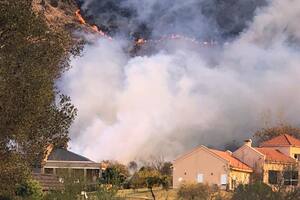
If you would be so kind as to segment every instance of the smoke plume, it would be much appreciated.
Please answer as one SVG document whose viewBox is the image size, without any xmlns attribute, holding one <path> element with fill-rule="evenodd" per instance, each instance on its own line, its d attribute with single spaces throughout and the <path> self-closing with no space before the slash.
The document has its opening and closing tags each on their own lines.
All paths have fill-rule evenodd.
<svg viewBox="0 0 300 200">
<path fill-rule="evenodd" d="M 110 19 L 114 19 L 114 40 L 109 40 L 101 37 L 86 47 L 82 57 L 76 58 L 72 61 L 73 68 L 65 74 L 60 83 L 60 88 L 71 97 L 78 110 L 78 117 L 71 131 L 71 149 L 95 160 L 116 159 L 124 162 L 151 155 L 163 155 L 169 159 L 199 144 L 221 147 L 233 140 L 241 140 L 251 136 L 254 131 L 262 126 L 261 116 L 267 112 L 277 116 L 278 113 L 293 125 L 298 125 L 300 117 L 300 96 L 298 83 L 300 78 L 300 2 L 296 0 L 274 0 L 259 4 L 260 1 L 235 1 L 231 6 L 223 1 L 198 1 L 194 0 L 182 1 L 157 1 L 143 0 L 111 1 L 111 8 L 99 14 L 95 12 L 105 7 L 108 1 L 85 0 L 82 5 L 87 16 L 93 15 L 98 24 L 109 24 Z M 214 39 L 219 44 L 209 45 L 202 45 L 191 40 L 177 39 L 163 40 L 155 44 L 155 51 L 139 56 L 130 56 L 127 50 L 131 40 L 126 34 L 132 32 L 139 33 L 138 26 L 145 24 L 148 31 L 148 38 L 157 38 L 173 33 L 195 38 L 199 41 Z"/>
</svg>

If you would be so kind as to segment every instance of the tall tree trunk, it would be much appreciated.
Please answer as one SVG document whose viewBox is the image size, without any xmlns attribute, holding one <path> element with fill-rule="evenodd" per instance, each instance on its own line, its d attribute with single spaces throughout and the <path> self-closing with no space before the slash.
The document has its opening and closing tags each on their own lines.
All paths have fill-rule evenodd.
<svg viewBox="0 0 300 200">
<path fill-rule="evenodd" d="M 153 198 L 153 200 L 156 200 L 155 193 L 154 195 L 153 188 L 151 186 L 150 191 Z"/>
</svg>

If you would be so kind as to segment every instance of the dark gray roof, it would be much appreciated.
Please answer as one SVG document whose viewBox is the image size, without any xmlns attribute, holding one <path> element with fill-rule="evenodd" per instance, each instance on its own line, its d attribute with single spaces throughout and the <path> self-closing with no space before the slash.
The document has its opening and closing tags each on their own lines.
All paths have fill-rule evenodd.
<svg viewBox="0 0 300 200">
<path fill-rule="evenodd" d="M 91 163 L 91 160 L 87 158 L 72 152 L 65 149 L 57 148 L 59 149 L 53 149 L 50 154 L 48 158 L 48 160 L 54 161 L 90 161 Z"/>
</svg>

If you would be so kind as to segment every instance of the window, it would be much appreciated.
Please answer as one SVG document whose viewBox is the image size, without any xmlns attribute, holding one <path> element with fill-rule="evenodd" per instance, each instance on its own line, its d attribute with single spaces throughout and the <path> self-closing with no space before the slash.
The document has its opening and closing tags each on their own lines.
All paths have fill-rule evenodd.
<svg viewBox="0 0 300 200">
<path fill-rule="evenodd" d="M 298 171 L 286 171 L 283 173 L 284 181 L 284 185 L 291 185 L 295 186 L 298 185 Z"/>
<path fill-rule="evenodd" d="M 198 174 L 197 177 L 197 182 L 199 183 L 203 183 L 203 174 Z"/>
<path fill-rule="evenodd" d="M 221 177 L 221 181 L 220 179 L 221 185 L 226 185 L 227 183 L 227 174 L 222 174 Z"/>
<path fill-rule="evenodd" d="M 300 154 L 294 154 L 294 158 L 299 161 L 300 161 Z"/>
<path fill-rule="evenodd" d="M 54 169 L 52 168 L 45 168 L 44 171 L 45 174 L 54 174 Z"/>
<path fill-rule="evenodd" d="M 279 171 L 269 170 L 268 173 L 268 180 L 269 184 L 278 184 L 278 179 Z"/>
</svg>

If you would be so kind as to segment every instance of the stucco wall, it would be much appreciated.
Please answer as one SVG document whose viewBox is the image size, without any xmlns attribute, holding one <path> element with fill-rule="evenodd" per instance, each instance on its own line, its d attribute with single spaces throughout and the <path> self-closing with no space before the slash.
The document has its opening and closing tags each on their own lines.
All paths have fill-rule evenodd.
<svg viewBox="0 0 300 200">
<path fill-rule="evenodd" d="M 220 159 L 211 153 L 204 149 L 206 147 L 201 147 L 187 155 L 182 157 L 174 162 L 173 169 L 173 187 L 177 188 L 180 184 L 185 182 L 192 183 L 196 183 L 198 174 L 203 174 L 203 183 L 214 184 L 220 185 L 221 181 L 221 174 L 229 174 L 228 171 L 227 161 Z"/>
<path fill-rule="evenodd" d="M 278 171 L 282 171 L 287 170 L 287 168 L 288 166 L 283 164 L 277 163 L 278 164 L 274 163 L 265 163 L 263 166 L 263 182 L 268 184 L 269 175 L 268 172 L 270 170 Z"/>
<path fill-rule="evenodd" d="M 229 188 L 232 189 L 236 187 L 240 184 L 248 184 L 250 181 L 250 173 L 248 172 L 243 172 L 235 170 L 231 170 L 230 172 L 229 179 Z M 236 184 L 237 185 L 233 185 L 232 179 L 233 180 L 235 180 Z"/>
<path fill-rule="evenodd" d="M 294 158 L 295 153 L 296 154 L 300 154 L 300 148 L 298 147 L 291 147 L 290 152 L 290 156 Z"/>
<path fill-rule="evenodd" d="M 262 170 L 264 162 L 264 155 L 261 154 L 253 149 L 253 148 L 246 145 L 245 145 L 241 147 L 234 152 L 233 151 L 233 156 L 245 163 L 252 168 L 255 172 L 259 173 L 263 172 L 260 170 Z"/>
</svg>

